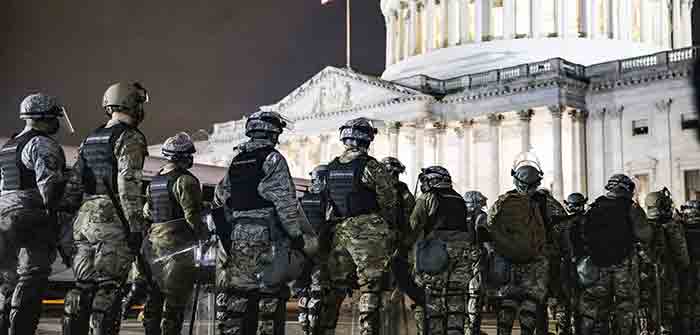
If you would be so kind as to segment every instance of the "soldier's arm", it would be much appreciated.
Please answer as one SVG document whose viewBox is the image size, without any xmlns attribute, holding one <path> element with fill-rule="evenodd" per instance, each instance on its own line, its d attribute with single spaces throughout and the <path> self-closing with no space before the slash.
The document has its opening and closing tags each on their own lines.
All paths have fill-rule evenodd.
<svg viewBox="0 0 700 335">
<path fill-rule="evenodd" d="M 71 169 L 68 171 L 67 182 L 65 189 L 63 198 L 59 207 L 63 210 L 73 213 L 78 210 L 82 203 L 84 191 L 82 181 L 82 172 L 83 166 L 79 155 L 78 158 Z"/>
<path fill-rule="evenodd" d="M 273 203 L 282 226 L 291 238 L 296 238 L 302 235 L 301 229 L 299 223 L 299 209 L 298 202 L 296 198 L 296 190 L 285 158 L 279 152 L 272 152 L 267 157 L 263 165 L 263 171 L 265 175 L 258 186 L 258 192 L 261 197 Z"/>
<path fill-rule="evenodd" d="M 62 198 L 66 181 L 64 176 L 65 164 L 65 158 L 63 150 L 58 143 L 44 136 L 38 136 L 31 139 L 22 152 L 22 159 L 23 163 L 34 171 L 35 175 L 35 179 L 46 209 L 53 210 L 57 210 Z"/>
<path fill-rule="evenodd" d="M 145 221 L 148 222 L 152 222 L 151 210 L 150 205 L 150 198 L 151 200 L 150 193 L 150 188 L 147 187 L 146 190 L 144 205 L 143 210 L 143 216 Z"/>
<path fill-rule="evenodd" d="M 382 217 L 391 224 L 395 224 L 398 213 L 398 196 L 395 188 L 393 184 L 393 180 L 391 176 L 381 164 L 375 160 L 371 159 L 366 164 L 361 180 L 367 187 L 374 190 L 377 196 L 377 201 L 380 208 Z"/>
<path fill-rule="evenodd" d="M 420 196 L 416 202 L 416 204 L 410 218 L 410 230 L 408 236 L 404 242 L 405 247 L 413 245 L 416 241 L 422 237 L 430 222 L 430 218 L 437 210 L 437 203 L 433 195 L 429 193 L 427 193 Z"/>
<path fill-rule="evenodd" d="M 182 175 L 177 179 L 173 188 L 173 192 L 176 200 L 182 208 L 186 221 L 191 227 L 198 239 L 202 239 L 206 237 L 205 232 L 207 231 L 206 226 L 201 219 L 202 199 L 200 184 L 196 178 L 188 175 Z"/>
<path fill-rule="evenodd" d="M 222 207 L 226 204 L 226 200 L 230 197 L 229 175 L 227 172 L 222 179 L 215 188 L 214 195 L 212 203 L 214 207 Z"/>
<path fill-rule="evenodd" d="M 127 130 L 115 141 L 114 154 L 117 160 L 117 181 L 119 198 L 122 208 L 127 219 L 132 232 L 143 232 L 145 227 L 145 223 L 143 215 L 143 209 L 145 197 L 142 193 L 142 186 L 143 168 L 145 157 L 147 153 L 146 140 L 142 134 L 135 130 Z"/>
</svg>

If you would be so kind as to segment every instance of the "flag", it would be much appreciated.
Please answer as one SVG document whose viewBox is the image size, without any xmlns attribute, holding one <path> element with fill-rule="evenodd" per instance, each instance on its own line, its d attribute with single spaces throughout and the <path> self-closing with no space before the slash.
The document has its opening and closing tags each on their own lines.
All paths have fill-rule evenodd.
<svg viewBox="0 0 700 335">
<path fill-rule="evenodd" d="M 324 5 L 329 3 L 333 0 L 321 0 L 321 5 Z"/>
</svg>

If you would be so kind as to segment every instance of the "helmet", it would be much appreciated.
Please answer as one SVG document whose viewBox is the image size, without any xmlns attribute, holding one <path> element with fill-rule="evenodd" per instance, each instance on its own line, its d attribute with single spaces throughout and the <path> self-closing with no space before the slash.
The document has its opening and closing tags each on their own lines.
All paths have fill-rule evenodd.
<svg viewBox="0 0 700 335">
<path fill-rule="evenodd" d="M 274 134 L 275 138 L 284 131 L 282 130 L 288 127 L 288 120 L 278 113 L 273 111 L 259 111 L 254 113 L 247 119 L 245 128 L 246 128 L 245 136 L 254 137 L 255 133 Z"/>
<path fill-rule="evenodd" d="M 161 151 L 163 156 L 167 159 L 173 161 L 182 159 L 191 158 L 196 151 L 195 147 L 193 142 L 188 134 L 184 132 L 180 132 L 174 136 L 167 139 L 162 146 Z"/>
<path fill-rule="evenodd" d="M 685 218 L 687 224 L 700 224 L 700 200 L 689 200 L 685 204 L 681 206 L 681 210 L 684 218 Z"/>
<path fill-rule="evenodd" d="M 325 188 L 325 184 L 329 173 L 328 165 L 322 164 L 315 167 L 309 174 L 311 178 L 311 190 L 314 191 L 319 192 Z"/>
<path fill-rule="evenodd" d="M 372 123 L 369 119 L 361 117 L 354 119 L 348 121 L 339 128 L 340 132 L 340 139 L 344 144 L 348 140 L 353 140 L 361 146 L 368 146 L 373 140 L 378 131 L 377 129 L 373 127 Z"/>
<path fill-rule="evenodd" d="M 406 168 L 397 158 L 393 157 L 385 157 L 381 162 L 389 172 L 399 174 L 404 173 Z"/>
<path fill-rule="evenodd" d="M 64 113 L 64 107 L 60 105 L 55 97 L 40 93 L 35 93 L 24 98 L 20 105 L 20 109 L 19 118 L 24 120 L 27 119 L 35 119 L 52 118 L 63 117 Z"/>
<path fill-rule="evenodd" d="M 515 160 L 511 171 L 511 175 L 514 179 L 513 183 L 517 191 L 524 193 L 536 190 L 540 185 L 544 174 L 538 159 L 532 152 L 525 152 L 518 155 Z"/>
<path fill-rule="evenodd" d="M 143 104 L 149 101 L 149 96 L 147 91 L 138 81 L 130 84 L 116 83 L 110 86 L 104 93 L 102 105 L 108 115 L 114 111 L 118 111 L 126 113 L 132 116 L 139 122 L 143 121 L 144 114 L 143 109 Z"/>
<path fill-rule="evenodd" d="M 477 209 L 486 207 L 488 199 L 481 192 L 477 191 L 468 191 L 463 195 L 466 205 L 468 211 L 473 211 Z"/>
<path fill-rule="evenodd" d="M 569 213 L 580 213 L 585 210 L 585 206 L 588 200 L 583 194 L 579 193 L 571 193 L 564 201 L 566 208 Z"/>
<path fill-rule="evenodd" d="M 665 187 L 660 191 L 652 192 L 647 195 L 645 199 L 645 205 L 647 208 L 647 214 L 648 218 L 653 220 L 658 219 L 667 219 L 673 217 L 673 201 L 671 197 L 670 191 Z"/>
<path fill-rule="evenodd" d="M 436 188 L 451 188 L 452 184 L 451 177 L 447 169 L 443 167 L 439 166 L 430 166 L 430 167 L 422 169 L 418 177 L 421 184 L 421 192 L 427 192 Z"/>
<path fill-rule="evenodd" d="M 606 185 L 604 189 L 613 194 L 631 196 L 633 195 L 636 187 L 634 182 L 627 176 L 623 174 L 616 174 L 611 176 Z"/>
</svg>

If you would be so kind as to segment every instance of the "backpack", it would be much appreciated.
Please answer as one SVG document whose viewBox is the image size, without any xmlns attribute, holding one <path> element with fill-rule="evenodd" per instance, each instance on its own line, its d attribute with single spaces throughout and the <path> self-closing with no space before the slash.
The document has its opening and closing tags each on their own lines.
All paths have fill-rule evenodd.
<svg viewBox="0 0 700 335">
<path fill-rule="evenodd" d="M 492 217 L 489 223 L 488 229 L 495 251 L 500 255 L 514 263 L 528 263 L 544 253 L 544 249 L 546 242 L 546 229 L 540 206 L 536 201 L 526 194 L 511 192 L 500 197 L 493 209 Z"/>
<path fill-rule="evenodd" d="M 592 263 L 600 267 L 608 267 L 620 263 L 632 252 L 634 245 L 634 236 L 631 223 L 629 217 L 629 211 L 633 200 L 620 198 L 616 199 L 608 198 L 603 196 L 598 198 L 591 206 L 586 215 L 586 220 L 584 226 L 584 241 L 589 250 Z"/>
</svg>

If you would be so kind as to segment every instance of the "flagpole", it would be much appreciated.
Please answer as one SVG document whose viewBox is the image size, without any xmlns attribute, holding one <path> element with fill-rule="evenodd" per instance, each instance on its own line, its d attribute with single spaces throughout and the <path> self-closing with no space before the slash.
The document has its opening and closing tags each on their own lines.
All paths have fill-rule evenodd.
<svg viewBox="0 0 700 335">
<path fill-rule="evenodd" d="M 346 65 L 347 69 L 351 69 L 351 0 L 346 0 Z"/>
</svg>

